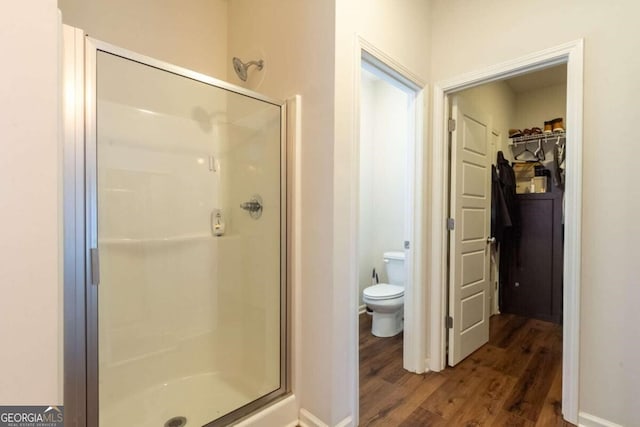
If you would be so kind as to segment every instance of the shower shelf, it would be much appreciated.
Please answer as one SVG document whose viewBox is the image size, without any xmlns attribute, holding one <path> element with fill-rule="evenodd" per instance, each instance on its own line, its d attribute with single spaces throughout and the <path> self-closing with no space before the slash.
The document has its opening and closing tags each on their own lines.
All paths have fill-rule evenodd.
<svg viewBox="0 0 640 427">
<path fill-rule="evenodd" d="M 132 245 L 155 244 L 166 244 L 197 241 L 216 240 L 232 237 L 234 237 L 229 235 L 219 236 L 214 236 L 210 234 L 200 234 L 196 235 L 177 236 L 158 238 L 142 238 L 138 239 L 126 238 L 105 238 L 99 239 L 99 244 L 112 245 Z"/>
</svg>

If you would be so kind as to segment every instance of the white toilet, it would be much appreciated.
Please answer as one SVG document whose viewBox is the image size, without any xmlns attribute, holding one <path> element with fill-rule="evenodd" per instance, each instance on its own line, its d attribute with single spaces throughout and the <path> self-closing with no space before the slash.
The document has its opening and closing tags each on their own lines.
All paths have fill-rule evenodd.
<svg viewBox="0 0 640 427">
<path fill-rule="evenodd" d="M 379 337 L 390 337 L 399 333 L 403 330 L 404 300 L 404 288 L 406 276 L 404 262 L 405 257 L 404 252 L 385 252 L 383 256 L 389 284 L 384 283 L 378 284 L 365 288 L 363 292 L 363 301 L 372 311 L 372 334 Z"/>
</svg>

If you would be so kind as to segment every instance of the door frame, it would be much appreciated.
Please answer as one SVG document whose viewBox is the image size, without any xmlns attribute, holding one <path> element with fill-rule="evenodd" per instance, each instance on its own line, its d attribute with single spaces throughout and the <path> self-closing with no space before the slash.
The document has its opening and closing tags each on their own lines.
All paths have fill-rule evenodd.
<svg viewBox="0 0 640 427">
<path fill-rule="evenodd" d="M 562 413 L 566 420 L 577 425 L 579 398 L 579 344 L 580 320 L 582 181 L 583 75 L 584 40 L 580 39 L 446 80 L 434 83 L 434 90 L 431 177 L 431 250 L 433 255 L 430 259 L 430 305 L 429 350 L 430 369 L 437 371 L 444 369 L 446 360 L 446 340 L 445 325 L 448 266 L 448 241 L 446 227 L 449 194 L 448 181 L 449 168 L 447 120 L 450 94 L 479 85 L 566 63 L 567 73 L 566 138 L 568 144 L 565 193 L 565 232 L 563 273 L 564 281 L 563 316 L 563 336 Z"/>
<path fill-rule="evenodd" d="M 355 418 L 357 423 L 359 408 L 359 342 L 358 338 L 359 324 L 359 275 L 358 262 L 359 256 L 357 247 L 359 215 L 359 176 L 361 68 L 364 60 L 394 78 L 413 91 L 414 115 L 412 119 L 413 125 L 412 143 L 408 146 L 408 156 L 414 159 L 413 163 L 407 165 L 412 169 L 407 173 L 414 178 L 409 180 L 407 190 L 410 194 L 412 209 L 405 209 L 405 220 L 411 219 L 408 224 L 408 230 L 404 235 L 409 237 L 410 247 L 405 261 L 407 269 L 407 282 L 412 284 L 405 288 L 405 332 L 403 344 L 403 368 L 411 372 L 422 373 L 429 369 L 426 362 L 427 344 L 425 330 L 425 323 L 427 310 L 426 297 L 426 263 L 416 261 L 425 259 L 427 222 L 426 197 L 425 167 L 428 160 L 426 156 L 427 86 L 423 80 L 400 63 L 360 36 L 356 35 L 354 54 L 354 87 L 353 110 L 354 130 L 351 150 L 353 154 L 350 165 L 350 180 L 353 193 L 350 199 L 351 211 L 356 213 L 350 232 L 351 249 L 348 262 L 352 288 L 352 323 L 351 323 L 354 358 L 352 383 L 355 391 Z"/>
</svg>

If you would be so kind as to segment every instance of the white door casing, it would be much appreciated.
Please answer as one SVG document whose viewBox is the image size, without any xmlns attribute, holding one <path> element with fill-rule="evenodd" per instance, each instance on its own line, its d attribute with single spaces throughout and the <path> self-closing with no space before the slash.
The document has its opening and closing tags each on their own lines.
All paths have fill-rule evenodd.
<svg viewBox="0 0 640 427">
<path fill-rule="evenodd" d="M 489 320 L 490 282 L 489 277 L 490 245 L 488 241 L 490 230 L 491 200 L 491 185 L 490 152 L 491 128 L 488 118 L 458 96 L 452 97 L 452 116 L 455 120 L 455 128 L 451 134 L 451 210 L 454 226 L 450 233 L 449 315 L 453 318 L 448 331 L 449 346 L 448 363 L 452 367 L 488 341 L 489 335 Z"/>
<path fill-rule="evenodd" d="M 562 413 L 565 420 L 578 425 L 579 389 L 580 313 L 582 221 L 582 146 L 583 122 L 584 40 L 578 39 L 492 65 L 451 78 L 435 82 L 432 88 L 434 101 L 433 106 L 433 143 L 430 155 L 431 176 L 432 180 L 428 202 L 430 206 L 430 245 L 429 279 L 431 283 L 429 297 L 430 314 L 429 319 L 429 367 L 436 371 L 444 369 L 446 364 L 446 331 L 444 323 L 447 307 L 445 302 L 447 283 L 445 279 L 448 269 L 447 235 L 445 226 L 448 213 L 448 177 L 449 161 L 446 148 L 446 118 L 449 112 L 447 107 L 449 94 L 482 84 L 566 63 L 567 67 L 567 122 L 566 141 L 572 149 L 567 151 L 567 162 L 565 192 L 565 233 L 563 274 L 564 290 L 563 300 Z"/>
<path fill-rule="evenodd" d="M 410 226 L 406 231 L 407 239 L 410 243 L 410 249 L 406 252 L 405 265 L 409 286 L 405 286 L 403 358 L 403 368 L 411 372 L 421 373 L 428 370 L 426 325 L 425 286 L 426 267 L 424 263 L 413 261 L 426 259 L 426 197 L 425 166 L 428 156 L 426 152 L 426 128 L 429 97 L 426 82 L 396 60 L 357 34 L 354 45 L 354 60 L 355 81 L 360 83 L 363 59 L 380 69 L 412 91 L 411 137 L 414 141 L 409 144 L 410 150 L 407 174 L 411 177 L 408 189 L 411 193 L 406 220 Z M 350 276 L 354 285 L 351 308 L 353 315 L 349 326 L 352 334 L 350 353 L 350 368 L 354 393 L 352 397 L 353 418 L 354 426 L 358 424 L 359 393 L 358 342 L 358 303 L 359 299 L 357 262 L 358 258 L 358 249 L 355 243 L 349 253 Z M 356 83 L 353 98 L 354 133 L 350 155 L 349 170 L 351 186 L 351 212 L 358 212 L 359 155 L 360 125 L 360 84 Z M 352 218 L 348 228 L 351 242 L 357 242 L 358 221 Z"/>
</svg>

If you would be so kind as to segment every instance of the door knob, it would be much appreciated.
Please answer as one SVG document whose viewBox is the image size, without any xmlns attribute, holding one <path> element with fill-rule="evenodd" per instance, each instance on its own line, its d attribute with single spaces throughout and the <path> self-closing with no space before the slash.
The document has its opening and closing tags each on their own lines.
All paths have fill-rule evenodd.
<svg viewBox="0 0 640 427">
<path fill-rule="evenodd" d="M 490 244 L 492 244 L 496 242 L 496 241 L 495 237 L 488 237 L 487 239 L 487 243 Z"/>
</svg>

